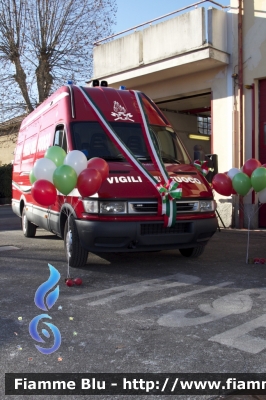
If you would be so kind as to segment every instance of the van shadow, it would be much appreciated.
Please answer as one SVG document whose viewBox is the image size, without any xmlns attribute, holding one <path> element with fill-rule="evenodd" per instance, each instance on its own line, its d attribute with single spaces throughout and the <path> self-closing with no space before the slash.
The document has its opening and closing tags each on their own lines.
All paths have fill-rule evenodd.
<svg viewBox="0 0 266 400">
<path fill-rule="evenodd" d="M 169 251 L 158 251 L 126 253 L 93 253 L 98 259 L 95 263 L 95 259 L 91 259 L 93 255 L 89 254 L 86 265 L 79 269 L 86 271 L 92 271 L 104 273 L 108 271 L 108 275 L 112 271 L 113 274 L 129 273 L 134 275 L 135 273 L 150 274 L 151 272 L 158 273 L 158 269 L 165 272 L 168 270 L 172 270 L 173 263 L 180 262 L 180 269 L 182 265 L 180 261 L 184 260 L 178 250 L 173 250 Z"/>
<path fill-rule="evenodd" d="M 34 239 L 39 239 L 54 240 L 62 240 L 62 238 L 51 233 L 49 236 L 49 234 L 45 235 L 38 235 L 33 238 Z"/>
</svg>

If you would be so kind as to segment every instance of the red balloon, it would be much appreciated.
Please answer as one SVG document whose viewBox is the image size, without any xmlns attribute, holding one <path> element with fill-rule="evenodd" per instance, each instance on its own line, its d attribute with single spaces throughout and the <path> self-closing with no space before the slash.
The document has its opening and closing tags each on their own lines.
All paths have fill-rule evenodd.
<svg viewBox="0 0 266 400">
<path fill-rule="evenodd" d="M 99 172 L 95 169 L 89 169 L 87 168 L 80 173 L 78 177 L 77 183 L 77 187 L 82 197 L 87 197 L 92 195 L 96 193 L 99 189 L 102 183 L 102 178 L 100 172 Z"/>
<path fill-rule="evenodd" d="M 243 172 L 250 177 L 255 169 L 261 166 L 261 162 L 255 159 L 251 158 L 252 159 L 247 160 L 243 166 Z"/>
<path fill-rule="evenodd" d="M 56 201 L 57 192 L 55 186 L 49 181 L 42 179 L 34 182 L 31 188 L 31 193 L 34 200 L 41 205 L 45 206 L 49 206 L 53 205 Z"/>
<path fill-rule="evenodd" d="M 75 284 L 79 286 L 82 285 L 82 279 L 80 278 L 75 278 L 74 281 Z"/>
<path fill-rule="evenodd" d="M 103 181 L 108 177 L 109 173 L 109 168 L 108 164 L 104 159 L 96 157 L 94 157 L 89 160 L 87 164 L 87 168 L 94 169 L 95 169 L 101 174 L 102 180 Z"/>
<path fill-rule="evenodd" d="M 237 195 L 237 193 L 233 187 L 232 185 L 232 188 L 231 195 Z M 228 176 L 227 173 L 228 175 L 228 171 L 224 172 L 224 174 Z"/>
<path fill-rule="evenodd" d="M 232 185 L 232 188 L 231 195 L 237 195 L 237 193 L 233 187 Z M 223 173 L 228 176 L 228 171 L 227 171 L 225 172 Z"/>
<path fill-rule="evenodd" d="M 66 282 L 66 285 L 70 287 L 74 286 L 74 282 L 71 278 L 67 278 L 69 279 L 66 279 L 65 284 Z"/>
<path fill-rule="evenodd" d="M 230 196 L 232 192 L 232 183 L 231 179 L 225 174 L 223 173 L 219 173 L 215 175 L 212 181 L 212 184 L 215 191 L 220 194 L 226 196 Z"/>
</svg>

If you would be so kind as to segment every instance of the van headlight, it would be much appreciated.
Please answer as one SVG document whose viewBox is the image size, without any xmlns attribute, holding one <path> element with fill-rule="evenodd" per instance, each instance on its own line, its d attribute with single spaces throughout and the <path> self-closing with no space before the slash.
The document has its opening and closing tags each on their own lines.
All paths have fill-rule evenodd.
<svg viewBox="0 0 266 400">
<path fill-rule="evenodd" d="M 88 200 L 83 200 L 83 204 L 84 206 L 85 212 L 90 213 L 111 214 L 123 214 L 127 213 L 127 203 L 118 201 L 117 202 L 113 201 L 108 201 Z"/>
<path fill-rule="evenodd" d="M 199 202 L 199 211 L 204 212 L 208 212 L 215 211 L 216 209 L 216 202 L 213 200 L 202 200 L 200 201 Z"/>
<path fill-rule="evenodd" d="M 83 200 L 83 202 L 84 208 L 87 213 L 98 213 L 99 209 L 98 200 Z"/>
<path fill-rule="evenodd" d="M 105 201 L 101 202 L 100 203 L 100 213 L 103 214 L 122 214 L 127 213 L 127 209 L 126 202 L 117 202 L 109 201 L 111 202 Z"/>
</svg>

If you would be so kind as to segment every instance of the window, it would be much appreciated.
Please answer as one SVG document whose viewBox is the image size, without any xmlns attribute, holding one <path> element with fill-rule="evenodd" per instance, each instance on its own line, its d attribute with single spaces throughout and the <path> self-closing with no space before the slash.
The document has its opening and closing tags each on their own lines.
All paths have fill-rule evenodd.
<svg viewBox="0 0 266 400">
<path fill-rule="evenodd" d="M 184 164 L 189 164 L 190 162 L 185 150 L 183 147 L 176 134 L 170 127 L 162 126 L 150 125 L 151 131 L 153 132 L 155 139 L 155 143 L 159 149 L 162 160 L 166 163 L 178 162 Z"/>
<path fill-rule="evenodd" d="M 56 127 L 55 138 L 54 136 L 54 141 L 53 145 L 61 147 L 67 152 L 67 148 L 66 137 L 63 124 Z"/>
<path fill-rule="evenodd" d="M 205 135 L 211 135 L 211 117 L 199 116 L 197 118 L 198 129 L 198 133 Z"/>
<path fill-rule="evenodd" d="M 110 139 L 98 122 L 87 122 L 72 122 L 71 125 L 72 136 L 75 149 L 83 151 L 89 159 L 93 157 L 100 157 L 106 160 L 124 160 L 123 156 L 115 145 Z M 170 127 L 158 125 L 149 125 L 153 138 L 154 143 L 157 147 L 164 162 L 169 163 L 182 163 L 189 164 L 190 161 L 183 147 L 176 134 Z M 147 149 L 140 124 L 134 123 L 112 122 L 111 124 L 116 133 L 136 157 L 141 161 L 151 161 L 150 156 Z"/>
</svg>

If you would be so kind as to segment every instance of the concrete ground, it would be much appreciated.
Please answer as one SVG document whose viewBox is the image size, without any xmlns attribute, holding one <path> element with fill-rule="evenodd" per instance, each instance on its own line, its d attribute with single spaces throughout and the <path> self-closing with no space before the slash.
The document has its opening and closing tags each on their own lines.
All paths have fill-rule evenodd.
<svg viewBox="0 0 266 400">
<path fill-rule="evenodd" d="M 1 273 L 0 288 L 0 399 L 8 398 L 4 393 L 4 377 L 7 372 L 28 373 L 156 373 L 231 373 L 266 373 L 266 264 L 246 264 L 248 231 L 224 230 L 216 233 L 207 246 L 203 255 L 197 259 L 182 258 L 178 250 L 143 253 L 90 255 L 84 268 L 70 271 L 72 276 L 82 278 L 83 286 L 68 288 L 64 282 L 67 272 L 62 240 L 42 230 L 38 230 L 35 238 L 29 239 L 24 237 L 20 229 L 20 220 L 12 214 L 9 206 L 0 206 L 0 269 Z M 36 341 L 29 335 L 29 324 L 35 316 L 44 313 L 33 303 L 36 289 L 49 278 L 48 262 L 62 274 L 59 283 L 60 293 L 55 305 L 47 312 L 52 318 L 52 322 L 60 331 L 62 340 L 60 348 L 50 355 L 41 354 L 35 347 Z M 250 231 L 249 258 L 266 258 L 266 231 Z M 170 396 L 170 398 L 203 400 L 208 399 L 266 399 L 266 394 L 241 397 L 228 393 L 228 396 L 210 395 L 199 396 L 191 395 Z M 107 395 L 72 395 L 66 399 L 135 399 L 139 396 Z M 141 399 L 169 399 L 168 395 L 142 395 Z M 42 347 L 51 347 L 54 341 L 46 339 Z M 17 396 L 13 398 L 32 400 L 33 396 Z M 56 395 L 52 399 L 60 399 L 66 396 Z"/>
</svg>

